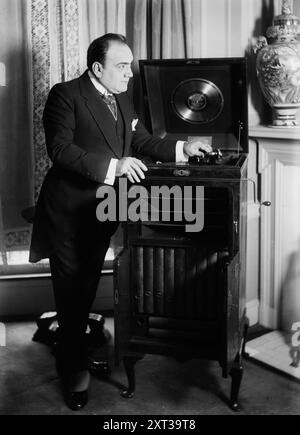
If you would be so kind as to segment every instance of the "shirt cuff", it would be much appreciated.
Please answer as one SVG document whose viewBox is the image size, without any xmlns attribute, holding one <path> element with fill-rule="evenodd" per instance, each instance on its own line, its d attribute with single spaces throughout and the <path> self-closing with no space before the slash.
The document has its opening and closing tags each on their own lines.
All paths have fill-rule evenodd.
<svg viewBox="0 0 300 435">
<path fill-rule="evenodd" d="M 183 148 L 185 141 L 177 141 L 176 144 L 176 151 L 175 149 L 176 155 L 176 162 L 188 162 L 188 157 L 185 156 L 183 150 Z"/>
<path fill-rule="evenodd" d="M 116 167 L 118 160 L 119 159 L 116 159 L 112 158 L 109 164 L 109 165 L 105 180 L 104 179 L 104 184 L 113 185 L 115 181 Z"/>
</svg>

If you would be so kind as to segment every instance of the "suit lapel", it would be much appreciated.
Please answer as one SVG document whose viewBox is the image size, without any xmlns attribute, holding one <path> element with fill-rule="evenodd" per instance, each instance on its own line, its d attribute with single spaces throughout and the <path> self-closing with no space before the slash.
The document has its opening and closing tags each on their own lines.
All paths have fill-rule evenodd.
<svg viewBox="0 0 300 435">
<path fill-rule="evenodd" d="M 130 115 L 131 111 L 128 102 L 128 97 L 124 94 L 118 94 L 120 95 L 116 95 L 116 98 L 124 121 L 124 127 L 125 135 L 124 140 L 123 157 L 124 155 L 128 155 L 128 151 L 130 147 L 132 138 L 131 124 L 131 120 Z"/>
<path fill-rule="evenodd" d="M 117 158 L 120 159 L 121 157 L 121 150 L 120 150 L 116 139 L 115 130 L 115 122 L 111 114 L 109 109 L 106 104 L 97 93 L 97 91 L 93 85 L 86 71 L 80 78 L 80 82 L 81 96 L 85 99 L 85 103 L 87 107 L 95 121 L 97 125 L 104 135 L 109 146 Z"/>
</svg>

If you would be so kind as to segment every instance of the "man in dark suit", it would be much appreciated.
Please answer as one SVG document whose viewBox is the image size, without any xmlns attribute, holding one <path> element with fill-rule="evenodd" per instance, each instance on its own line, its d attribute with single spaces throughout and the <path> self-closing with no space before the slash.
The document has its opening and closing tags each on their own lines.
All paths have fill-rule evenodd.
<svg viewBox="0 0 300 435">
<path fill-rule="evenodd" d="M 124 176 L 133 183 L 145 178 L 147 168 L 141 160 L 131 157 L 133 153 L 149 156 L 155 160 L 166 161 L 187 160 L 188 156 L 201 155 L 203 151 L 210 151 L 210 147 L 198 141 L 190 143 L 153 138 L 134 115 L 134 110 L 126 93 L 129 80 L 132 76 L 131 65 L 133 57 L 124 37 L 116 34 L 107 34 L 93 41 L 88 49 L 87 62 L 88 70 L 78 79 L 55 85 L 49 93 L 43 116 L 47 150 L 53 165 L 46 176 L 39 196 L 33 230 L 30 257 L 30 261 L 35 262 L 49 257 L 59 326 L 59 335 L 56 353 L 56 367 L 63 381 L 66 402 L 71 409 L 80 409 L 87 403 L 89 379 L 87 349 L 85 333 L 90 309 L 94 300 L 105 256 L 112 234 L 117 230 L 118 222 L 99 222 L 96 217 L 96 190 L 103 184 L 116 185 L 119 177 Z"/>
</svg>

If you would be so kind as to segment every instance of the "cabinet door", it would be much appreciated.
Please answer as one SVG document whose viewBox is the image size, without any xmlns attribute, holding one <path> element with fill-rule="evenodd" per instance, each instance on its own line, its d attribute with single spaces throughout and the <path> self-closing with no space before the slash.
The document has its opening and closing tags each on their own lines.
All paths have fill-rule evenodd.
<svg viewBox="0 0 300 435">
<path fill-rule="evenodd" d="M 120 363 L 123 356 L 127 352 L 131 331 L 131 315 L 132 311 L 130 291 L 130 250 L 124 250 L 114 259 L 114 315 L 115 337 L 115 358 L 116 364 Z"/>
</svg>

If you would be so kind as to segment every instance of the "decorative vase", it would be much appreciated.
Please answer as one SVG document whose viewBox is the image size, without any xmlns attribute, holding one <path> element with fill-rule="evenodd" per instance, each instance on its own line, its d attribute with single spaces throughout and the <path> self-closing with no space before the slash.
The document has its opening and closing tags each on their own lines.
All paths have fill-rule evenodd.
<svg viewBox="0 0 300 435">
<path fill-rule="evenodd" d="M 300 105 L 300 20 L 293 14 L 288 1 L 283 0 L 281 15 L 276 16 L 273 21 L 273 25 L 267 29 L 266 35 L 270 42 L 269 46 L 266 37 L 259 37 L 256 45 L 257 57 L 256 65 L 258 78 L 262 92 L 266 100 L 271 107 L 273 112 L 273 123 L 270 127 L 283 128 L 289 128 L 297 126 L 296 113 Z"/>
</svg>

